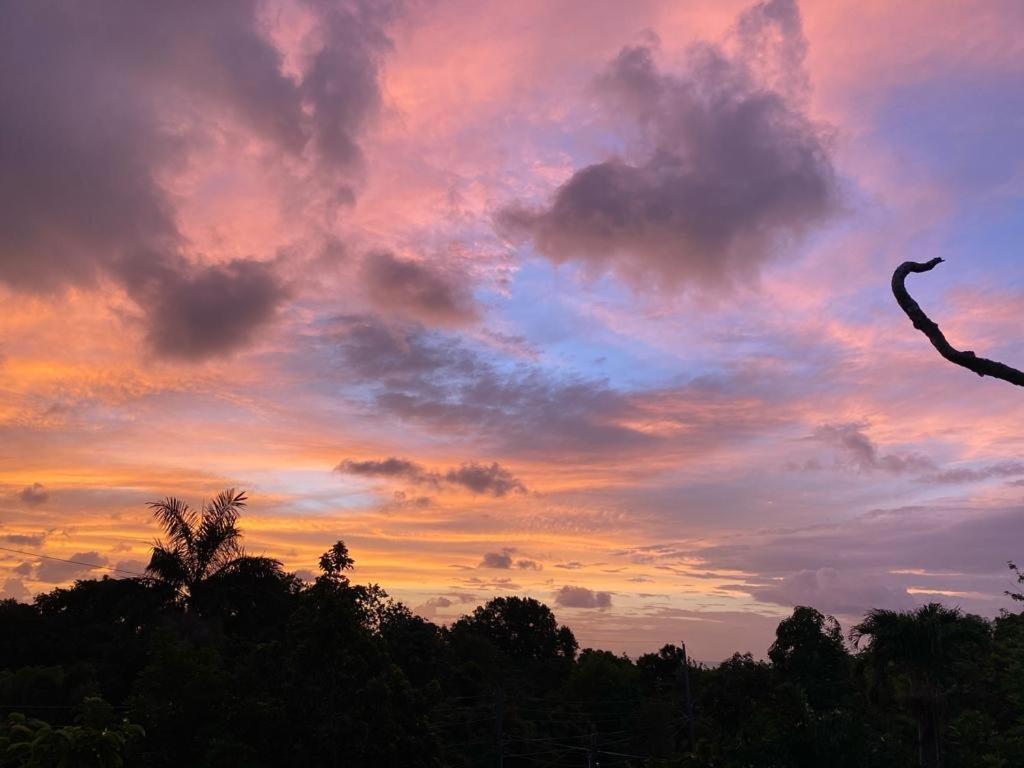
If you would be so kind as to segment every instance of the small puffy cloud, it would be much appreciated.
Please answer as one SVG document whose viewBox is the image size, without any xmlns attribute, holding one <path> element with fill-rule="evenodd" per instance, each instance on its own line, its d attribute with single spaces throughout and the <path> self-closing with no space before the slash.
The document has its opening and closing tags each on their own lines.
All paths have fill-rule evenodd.
<svg viewBox="0 0 1024 768">
<path fill-rule="evenodd" d="M 584 564 L 578 561 L 568 561 L 570 562 L 554 564 L 556 565 L 554 567 L 562 569 L 571 570 L 577 570 L 585 568 Z"/>
<path fill-rule="evenodd" d="M 428 325 L 460 326 L 478 319 L 478 310 L 464 276 L 427 262 L 400 258 L 387 251 L 377 251 L 365 256 L 362 267 L 362 276 L 370 298 L 377 306 L 391 314 L 405 315 Z"/>
<path fill-rule="evenodd" d="M 514 550 L 510 548 L 506 548 L 499 552 L 493 552 L 485 553 L 478 567 L 482 568 L 499 569 L 510 569 L 513 563 L 512 554 Z"/>
<path fill-rule="evenodd" d="M 555 592 L 555 602 L 558 606 L 570 608 L 605 609 L 611 607 L 611 592 L 593 591 L 584 587 L 565 585 Z"/>
<path fill-rule="evenodd" d="M 75 553 L 65 560 L 71 561 L 43 559 L 36 568 L 34 578 L 39 581 L 51 583 L 62 583 L 83 576 L 98 567 L 106 566 L 108 562 L 106 557 L 95 551 Z"/>
<path fill-rule="evenodd" d="M 385 459 L 375 460 L 359 460 L 345 459 L 334 468 L 339 473 L 373 477 L 397 477 L 418 480 L 425 476 L 425 471 L 421 465 L 408 460 L 395 457 L 390 457 Z"/>
<path fill-rule="evenodd" d="M 490 552 L 484 554 L 478 568 L 501 569 L 538 570 L 543 570 L 542 564 L 534 560 L 525 558 L 516 559 L 512 557 L 516 550 L 510 547 L 506 547 L 499 552 Z"/>
<path fill-rule="evenodd" d="M 383 459 L 359 460 L 345 459 L 334 468 L 338 473 L 369 477 L 398 478 L 412 483 L 430 485 L 436 487 L 443 485 L 462 487 L 475 494 L 502 497 L 512 492 L 526 493 L 526 486 L 508 470 L 495 462 L 489 465 L 473 462 L 468 462 L 444 472 L 429 471 L 416 462 L 396 457 Z"/>
<path fill-rule="evenodd" d="M 684 72 L 673 74 L 659 70 L 654 45 L 625 47 L 597 79 L 596 92 L 614 116 L 624 118 L 631 142 L 639 147 L 635 158 L 614 157 L 578 170 L 557 189 L 548 207 L 534 208 L 518 204 L 503 209 L 496 217 L 497 227 L 512 238 L 530 237 L 539 253 L 556 262 L 575 260 L 600 269 L 608 266 L 633 281 L 699 285 L 717 290 L 751 278 L 808 230 L 824 221 L 837 207 L 838 191 L 825 131 L 802 111 L 807 82 L 802 63 L 806 45 L 795 0 L 768 0 L 743 13 L 736 27 L 734 51 L 708 42 L 691 47 Z"/>
<path fill-rule="evenodd" d="M 511 492 L 526 493 L 526 487 L 508 470 L 502 467 L 496 462 L 489 465 L 472 462 L 462 464 L 459 468 L 449 470 L 443 475 L 446 482 L 464 487 L 476 494 L 485 494 L 501 498 Z"/>
<path fill-rule="evenodd" d="M 31 485 L 24 488 L 19 492 L 18 497 L 21 502 L 30 506 L 37 506 L 46 502 L 49 498 L 49 493 L 42 484 L 36 482 Z"/>
<path fill-rule="evenodd" d="M 428 599 L 423 603 L 413 608 L 413 612 L 428 620 L 432 619 L 436 617 L 439 609 L 452 606 L 454 602 L 448 598 L 443 596 L 439 596 Z"/>
</svg>

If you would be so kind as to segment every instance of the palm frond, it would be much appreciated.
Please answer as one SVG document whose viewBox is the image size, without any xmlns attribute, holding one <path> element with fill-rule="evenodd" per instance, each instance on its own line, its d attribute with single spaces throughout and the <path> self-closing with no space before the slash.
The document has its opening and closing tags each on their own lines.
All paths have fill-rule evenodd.
<svg viewBox="0 0 1024 768">
<path fill-rule="evenodd" d="M 179 552 L 157 543 L 153 548 L 150 563 L 146 566 L 146 571 L 162 581 L 177 587 L 187 584 L 189 580 L 189 575 Z"/>
<path fill-rule="evenodd" d="M 146 505 L 151 509 L 172 542 L 182 542 L 191 548 L 199 517 L 198 513 L 186 503 L 174 497 L 167 497 L 161 501 L 151 502 Z"/>
</svg>

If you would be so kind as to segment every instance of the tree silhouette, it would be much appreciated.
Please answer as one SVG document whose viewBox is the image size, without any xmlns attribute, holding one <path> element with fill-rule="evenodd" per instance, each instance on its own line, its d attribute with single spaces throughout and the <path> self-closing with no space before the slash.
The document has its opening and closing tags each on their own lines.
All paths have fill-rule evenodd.
<svg viewBox="0 0 1024 768">
<path fill-rule="evenodd" d="M 245 492 L 228 489 L 206 502 L 199 511 L 177 498 L 170 497 L 148 504 L 166 533 L 166 541 L 158 541 L 153 549 L 147 572 L 160 582 L 170 585 L 186 596 L 188 602 L 192 602 L 204 583 L 239 572 L 249 575 L 275 575 L 281 572 L 280 562 L 270 558 L 247 556 L 240 543 L 243 535 L 237 525 L 240 511 L 245 508 L 247 500 Z"/>
<path fill-rule="evenodd" d="M 917 723 L 920 764 L 926 768 L 940 768 L 943 762 L 943 716 L 947 695 L 958 666 L 970 662 L 970 656 L 984 646 L 990 638 L 990 626 L 980 617 L 964 614 L 957 608 L 948 608 L 936 603 L 930 603 L 908 613 L 882 609 L 871 610 L 850 632 L 856 644 L 866 637 L 872 638 L 863 656 L 879 683 L 889 687 Z"/>
</svg>

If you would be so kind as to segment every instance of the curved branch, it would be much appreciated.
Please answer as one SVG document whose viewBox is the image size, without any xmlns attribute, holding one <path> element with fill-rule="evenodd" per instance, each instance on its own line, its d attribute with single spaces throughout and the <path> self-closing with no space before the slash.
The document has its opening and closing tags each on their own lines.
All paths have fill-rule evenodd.
<svg viewBox="0 0 1024 768">
<path fill-rule="evenodd" d="M 920 273 L 930 271 L 944 260 L 937 257 L 925 263 L 906 261 L 896 268 L 892 278 L 892 290 L 897 302 L 913 323 L 914 327 L 921 331 L 944 358 L 981 376 L 989 376 L 1001 379 L 1018 386 L 1024 386 L 1024 373 L 1000 362 L 978 357 L 971 351 L 961 351 L 954 348 L 947 340 L 937 324 L 929 318 L 908 292 L 904 284 L 906 278 L 909 273 Z"/>
</svg>

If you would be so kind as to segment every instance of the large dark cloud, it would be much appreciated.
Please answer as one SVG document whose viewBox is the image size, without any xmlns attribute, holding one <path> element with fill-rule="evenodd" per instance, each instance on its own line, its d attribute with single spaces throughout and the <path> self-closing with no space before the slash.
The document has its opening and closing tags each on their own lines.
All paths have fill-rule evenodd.
<svg viewBox="0 0 1024 768">
<path fill-rule="evenodd" d="M 174 275 L 161 285 L 149 308 L 150 326 L 148 336 L 151 345 L 158 353 L 171 357 L 198 359 L 228 352 L 247 343 L 258 329 L 272 319 L 286 292 L 266 264 L 248 260 L 236 260 L 227 264 L 207 267 L 190 274 Z"/>
<path fill-rule="evenodd" d="M 283 157 L 312 159 L 320 177 L 339 189 L 339 199 L 352 197 L 344 188 L 346 173 L 359 165 L 358 136 L 379 101 L 377 66 L 385 44 L 378 7 L 373 3 L 309 4 L 318 21 L 307 69 L 296 78 L 284 70 L 282 56 L 268 36 L 257 0 L 217 3 L 41 2 L 0 5 L 0 101 L 4 106 L 0 140 L 0 280 L 17 290 L 44 293 L 111 280 L 123 287 L 143 308 L 154 348 L 162 354 L 188 358 L 208 357 L 242 345 L 271 318 L 285 294 L 278 278 L 266 266 L 248 259 L 211 267 L 196 258 L 178 228 L 174 201 L 161 180 L 183 169 L 194 150 L 227 126 Z"/>
<path fill-rule="evenodd" d="M 806 47 L 795 0 L 768 0 L 743 13 L 736 27 L 733 52 L 712 44 L 697 44 L 690 49 L 682 74 L 659 72 L 653 47 L 645 45 L 624 48 L 597 80 L 597 91 L 614 115 L 626 117 L 639 147 L 634 158 L 615 157 L 578 170 L 556 192 L 549 206 L 540 209 L 517 205 L 502 210 L 495 221 L 511 237 L 530 237 L 539 252 L 557 262 L 576 260 L 599 267 L 610 265 L 629 279 L 720 288 L 758 274 L 759 268 L 835 210 L 837 196 L 835 176 L 823 130 L 803 113 L 801 96 L 807 82 L 801 66 Z"/>
<path fill-rule="evenodd" d="M 367 255 L 363 263 L 363 276 L 370 298 L 382 309 L 391 314 L 410 317 L 430 325 L 459 326 L 476 319 L 479 314 L 467 284 L 450 271 L 423 262 L 399 258 L 387 251 L 377 251 Z"/>
</svg>

